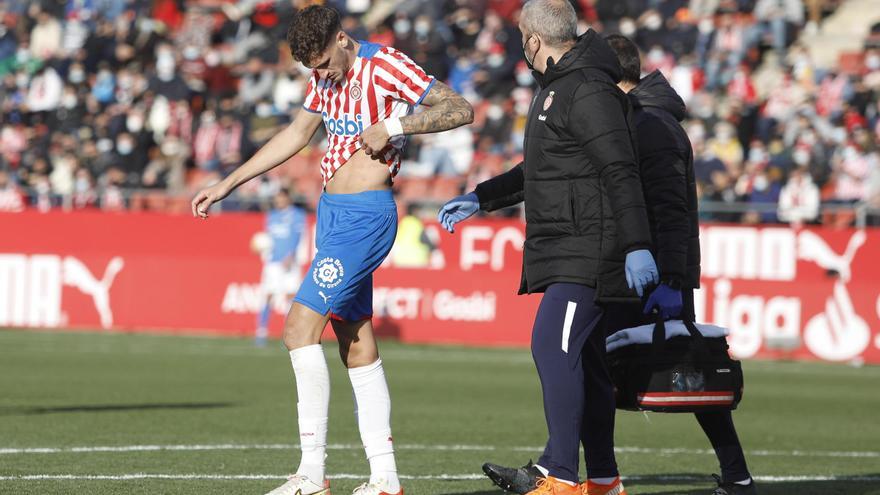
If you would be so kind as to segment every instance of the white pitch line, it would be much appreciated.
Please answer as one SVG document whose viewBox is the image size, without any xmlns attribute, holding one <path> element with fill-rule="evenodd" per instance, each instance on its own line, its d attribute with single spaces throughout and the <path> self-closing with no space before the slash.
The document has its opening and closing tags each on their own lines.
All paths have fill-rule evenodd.
<svg viewBox="0 0 880 495">
<path fill-rule="evenodd" d="M 70 481 L 81 480 L 118 481 L 152 479 L 163 480 L 253 480 L 284 479 L 288 475 L 276 474 L 241 474 L 237 475 L 215 474 L 181 474 L 134 473 L 130 474 L 108 475 L 101 474 L 89 475 L 61 474 L 38 474 L 11 476 L 0 476 L 0 481 L 42 481 L 47 480 Z M 827 482 L 880 482 L 880 476 L 846 476 L 826 475 L 808 476 L 804 475 L 784 476 L 765 475 L 755 477 L 756 481 L 768 483 Z M 622 480 L 632 482 L 710 482 L 708 478 L 703 476 L 661 475 L 643 475 L 639 476 L 624 476 Z M 433 480 L 464 481 L 485 479 L 484 474 L 439 474 L 435 475 L 401 475 L 400 478 L 406 480 Z M 329 475 L 329 479 L 365 479 L 367 474 L 346 474 Z"/>
<path fill-rule="evenodd" d="M 289 475 L 284 474 L 246 474 L 234 475 L 212 474 L 172 474 L 132 473 L 134 474 L 106 475 L 42 474 L 11 476 L 0 476 L 0 481 L 73 480 L 133 480 L 148 479 L 181 480 L 253 480 L 274 479 L 283 480 Z M 485 474 L 462 474 L 458 475 L 446 474 L 436 475 L 399 475 L 399 478 L 406 480 L 452 480 L 457 481 L 485 479 Z M 326 476 L 330 479 L 364 479 L 369 478 L 369 474 L 336 474 Z"/>
<path fill-rule="evenodd" d="M 842 475 L 764 475 L 760 476 L 752 476 L 756 481 L 767 483 L 802 482 L 829 482 L 833 481 L 842 482 L 876 482 L 880 481 L 880 476 Z M 634 482 L 689 482 L 710 481 L 706 476 L 674 475 L 637 475 L 633 476 L 621 476 L 622 480 Z"/>
<path fill-rule="evenodd" d="M 750 456 L 763 457 L 820 457 L 843 458 L 880 458 L 880 452 L 876 451 L 824 451 L 792 450 L 788 451 L 780 450 L 752 450 L 745 453 Z M 715 455 L 714 451 L 710 449 L 663 448 L 617 447 L 614 449 L 618 453 L 637 453 L 667 455 L 689 454 L 698 455 Z"/>
<path fill-rule="evenodd" d="M 132 452 L 177 451 L 265 450 L 284 450 L 299 448 L 297 444 L 182 444 L 180 445 L 137 445 L 103 446 L 48 447 L 26 448 L 0 448 L 0 455 L 44 454 L 65 453 L 109 453 Z M 880 458 L 880 451 L 823 451 L 801 450 L 749 450 L 746 455 L 760 457 L 814 457 L 837 458 Z M 539 452 L 544 448 L 537 446 L 515 446 L 469 445 L 465 444 L 453 445 L 400 444 L 395 446 L 399 450 L 430 451 L 494 451 Z M 714 451 L 706 449 L 623 447 L 615 448 L 617 453 L 624 454 L 628 453 L 660 455 L 714 455 Z M 356 444 L 328 444 L 327 450 L 360 450 L 363 446 Z"/>
</svg>

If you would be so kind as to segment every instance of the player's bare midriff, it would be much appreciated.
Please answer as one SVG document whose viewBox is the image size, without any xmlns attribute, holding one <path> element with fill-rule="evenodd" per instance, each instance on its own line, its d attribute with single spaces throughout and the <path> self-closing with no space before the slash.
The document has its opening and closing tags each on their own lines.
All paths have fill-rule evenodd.
<svg viewBox="0 0 880 495">
<path fill-rule="evenodd" d="M 391 179 L 388 165 L 367 155 L 363 150 L 358 150 L 344 165 L 337 170 L 326 186 L 326 192 L 332 194 L 349 194 L 375 190 L 386 190 L 391 188 Z"/>
</svg>

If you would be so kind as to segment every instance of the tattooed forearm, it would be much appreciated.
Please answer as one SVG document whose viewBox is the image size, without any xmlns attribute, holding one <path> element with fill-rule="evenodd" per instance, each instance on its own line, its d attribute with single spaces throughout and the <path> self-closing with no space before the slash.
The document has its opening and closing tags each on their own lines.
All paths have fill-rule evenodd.
<svg viewBox="0 0 880 495">
<path fill-rule="evenodd" d="M 455 128 L 472 122 L 474 114 L 472 106 L 461 96 L 440 81 L 436 81 L 434 85 L 429 91 L 422 103 L 428 109 L 418 114 L 406 116 L 400 119 L 405 135 L 439 132 Z"/>
</svg>

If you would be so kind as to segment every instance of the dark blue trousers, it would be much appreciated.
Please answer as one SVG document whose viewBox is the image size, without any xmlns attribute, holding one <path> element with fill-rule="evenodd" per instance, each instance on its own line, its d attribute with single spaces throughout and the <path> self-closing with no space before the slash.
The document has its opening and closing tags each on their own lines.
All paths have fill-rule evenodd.
<svg viewBox="0 0 880 495">
<path fill-rule="evenodd" d="M 603 312 L 594 302 L 594 289 L 583 285 L 567 283 L 556 283 L 547 287 L 537 313 L 532 334 L 532 352 L 541 382 L 549 440 L 539 464 L 548 469 L 551 476 L 574 482 L 578 482 L 579 450 L 582 443 L 592 477 L 615 477 L 618 473 L 613 448 L 614 418 L 614 401 L 613 386 L 605 360 L 605 333 L 600 324 Z"/>
</svg>

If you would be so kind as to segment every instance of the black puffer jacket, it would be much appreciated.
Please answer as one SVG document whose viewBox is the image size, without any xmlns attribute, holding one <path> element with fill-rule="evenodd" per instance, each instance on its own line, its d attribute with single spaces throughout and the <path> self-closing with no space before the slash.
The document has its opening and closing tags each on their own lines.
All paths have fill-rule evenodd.
<svg viewBox="0 0 880 495">
<path fill-rule="evenodd" d="M 638 136 L 638 148 L 643 189 L 647 206 L 656 260 L 662 281 L 685 288 L 698 288 L 700 275 L 700 257 L 698 209 L 692 147 L 687 135 L 679 122 L 685 118 L 686 112 L 685 104 L 661 73 L 656 71 L 646 77 L 628 94 L 635 110 L 634 119 Z"/>
<path fill-rule="evenodd" d="M 607 301 L 632 299 L 637 295 L 627 287 L 624 271 L 625 255 L 631 251 L 650 248 L 650 232 L 636 160 L 631 106 L 627 97 L 615 84 L 620 78 L 620 69 L 616 56 L 604 40 L 590 29 L 558 63 L 551 63 L 543 75 L 536 75 L 541 88 L 532 104 L 525 133 L 524 162 L 513 169 L 479 185 L 476 190 L 482 209 L 490 211 L 525 200 L 526 228 L 523 275 L 520 293 L 540 292 L 554 282 L 578 283 L 596 288 L 597 299 Z"/>
</svg>

